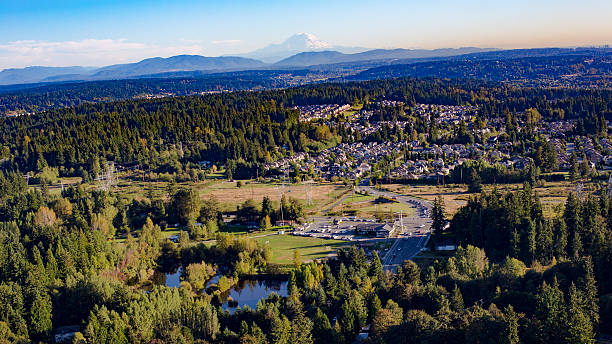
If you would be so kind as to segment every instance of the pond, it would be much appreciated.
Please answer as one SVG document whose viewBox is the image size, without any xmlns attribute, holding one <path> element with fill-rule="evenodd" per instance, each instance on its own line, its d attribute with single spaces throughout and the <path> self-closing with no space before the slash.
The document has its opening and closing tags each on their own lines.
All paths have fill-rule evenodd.
<svg viewBox="0 0 612 344">
<path fill-rule="evenodd" d="M 268 279 L 260 279 L 258 280 L 249 279 L 239 281 L 239 283 L 230 289 L 229 293 L 223 293 L 224 298 L 223 309 L 232 312 L 238 307 L 248 306 L 252 309 L 255 309 L 259 300 L 265 299 L 273 293 L 283 297 L 288 296 L 288 288 L 287 290 L 288 281 L 284 280 Z M 228 300 L 232 300 L 234 302 L 228 302 Z"/>
<path fill-rule="evenodd" d="M 228 291 L 221 294 L 222 306 L 224 310 L 228 310 L 233 313 L 239 307 L 243 307 L 248 305 L 250 308 L 255 309 L 260 299 L 265 299 L 273 293 L 283 297 L 288 296 L 288 288 L 287 290 L 288 281 L 276 279 L 263 278 L 261 279 L 245 279 L 240 281 Z M 158 275 L 157 283 L 170 287 L 176 288 L 180 287 L 182 268 L 180 267 L 174 272 L 162 274 Z M 205 289 L 213 285 L 217 284 L 222 274 L 219 274 L 207 281 Z"/>
<path fill-rule="evenodd" d="M 182 267 L 180 267 L 175 271 L 176 272 L 163 274 L 165 278 L 165 280 L 161 283 L 159 284 L 163 284 L 169 287 L 173 287 L 176 288 L 180 287 L 180 282 L 181 282 L 180 278 L 182 273 Z"/>
</svg>

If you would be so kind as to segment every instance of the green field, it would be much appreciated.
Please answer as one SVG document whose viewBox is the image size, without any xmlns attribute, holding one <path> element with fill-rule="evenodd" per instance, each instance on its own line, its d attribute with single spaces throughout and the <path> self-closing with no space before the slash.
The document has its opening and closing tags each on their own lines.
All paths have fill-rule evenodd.
<svg viewBox="0 0 612 344">
<path fill-rule="evenodd" d="M 376 199 L 376 197 L 375 196 L 359 194 L 355 194 L 350 197 L 349 197 L 342 202 L 343 204 L 347 204 L 360 202 L 371 201 Z"/>
<path fill-rule="evenodd" d="M 271 263 L 278 264 L 293 264 L 294 250 L 298 249 L 303 261 L 309 261 L 314 259 L 323 258 L 335 253 L 335 250 L 340 247 L 350 245 L 347 241 L 314 238 L 308 237 L 302 237 L 290 235 L 271 235 L 269 236 L 254 238 L 259 243 L 270 246 L 272 250 L 272 256 Z"/>
</svg>

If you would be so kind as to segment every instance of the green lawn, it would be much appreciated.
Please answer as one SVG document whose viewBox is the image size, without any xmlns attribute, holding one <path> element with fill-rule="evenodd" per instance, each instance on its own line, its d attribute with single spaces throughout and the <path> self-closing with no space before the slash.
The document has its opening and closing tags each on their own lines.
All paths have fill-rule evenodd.
<svg viewBox="0 0 612 344">
<path fill-rule="evenodd" d="M 178 235 L 180 234 L 182 230 L 174 227 L 169 227 L 165 230 L 164 230 L 161 232 L 163 240 L 164 239 L 168 239 L 173 235 Z"/>
<path fill-rule="evenodd" d="M 270 246 L 272 250 L 272 256 L 271 263 L 278 264 L 293 264 L 294 250 L 298 249 L 303 261 L 307 261 L 319 258 L 323 258 L 334 253 L 337 248 L 351 244 L 346 241 L 314 238 L 289 235 L 271 235 L 269 236 L 255 238 L 255 240 L 262 244 L 266 244 Z"/>
<path fill-rule="evenodd" d="M 370 201 L 376 199 L 376 197 L 375 196 L 359 194 L 355 194 L 343 201 L 343 204 L 348 204 L 352 203 Z"/>
</svg>

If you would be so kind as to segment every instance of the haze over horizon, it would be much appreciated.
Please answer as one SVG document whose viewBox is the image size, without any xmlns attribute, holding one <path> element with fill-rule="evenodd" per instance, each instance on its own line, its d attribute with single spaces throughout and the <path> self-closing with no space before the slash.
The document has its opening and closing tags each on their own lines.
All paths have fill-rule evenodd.
<svg viewBox="0 0 612 344">
<path fill-rule="evenodd" d="M 296 33 L 309 32 L 333 46 L 376 48 L 413 48 L 427 49 L 469 47 L 494 48 L 521 48 L 605 45 L 612 42 L 612 22 L 607 18 L 612 11 L 612 2 L 600 0 L 578 2 L 545 0 L 536 3 L 523 0 L 503 4 L 472 0 L 459 4 L 444 0 L 425 4 L 414 1 L 389 1 L 382 5 L 368 1 L 300 2 L 269 1 L 262 5 L 248 1 L 233 1 L 226 3 L 187 1 L 178 4 L 164 0 L 123 2 L 114 0 L 101 3 L 72 0 L 53 1 L 29 0 L 0 4 L 0 69 L 33 66 L 99 66 L 133 62 L 152 57 L 166 57 L 182 54 L 194 54 L 206 56 L 241 55 L 281 42 Z"/>
</svg>

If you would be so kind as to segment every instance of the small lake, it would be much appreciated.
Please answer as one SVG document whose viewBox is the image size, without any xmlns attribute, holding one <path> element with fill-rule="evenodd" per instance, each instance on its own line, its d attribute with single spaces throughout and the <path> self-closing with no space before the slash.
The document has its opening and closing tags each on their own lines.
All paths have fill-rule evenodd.
<svg viewBox="0 0 612 344">
<path fill-rule="evenodd" d="M 265 299 L 273 293 L 283 297 L 288 296 L 288 288 L 287 290 L 288 281 L 284 280 L 263 278 L 261 279 L 248 279 L 242 280 L 228 291 L 220 295 L 223 302 L 222 308 L 233 313 L 237 307 L 249 306 L 250 308 L 255 309 L 259 300 Z M 159 274 L 157 278 L 157 283 L 170 287 L 176 288 L 180 287 L 182 269 L 180 266 L 175 272 Z M 222 274 L 219 274 L 207 281 L 205 289 L 212 285 L 217 284 Z"/>
<path fill-rule="evenodd" d="M 180 282 L 181 282 L 180 278 L 182 273 L 182 267 L 179 267 L 176 272 L 170 273 L 162 274 L 165 278 L 165 280 L 160 283 L 165 285 L 169 287 L 173 287 L 176 288 L 180 287 Z"/>
<path fill-rule="evenodd" d="M 223 304 L 223 309 L 232 312 L 238 307 L 248 306 L 252 309 L 255 309 L 259 300 L 266 298 L 273 293 L 283 297 L 288 296 L 288 288 L 287 290 L 288 281 L 284 280 L 276 280 L 268 279 L 254 280 L 242 280 L 235 286 L 230 289 L 229 293 L 223 293 L 224 299 L 226 300 Z M 230 299 L 236 301 L 230 304 L 226 301 Z"/>
</svg>

